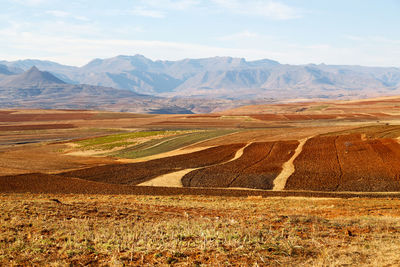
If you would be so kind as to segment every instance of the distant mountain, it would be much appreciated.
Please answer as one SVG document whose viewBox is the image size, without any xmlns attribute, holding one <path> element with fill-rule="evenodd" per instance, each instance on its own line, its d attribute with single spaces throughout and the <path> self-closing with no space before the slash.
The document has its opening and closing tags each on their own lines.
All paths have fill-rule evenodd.
<svg viewBox="0 0 400 267">
<path fill-rule="evenodd" d="M 320 65 L 311 64 L 305 65 L 284 65 L 272 60 L 265 59 L 254 61 L 247 61 L 242 58 L 218 57 L 172 61 L 151 60 L 141 55 L 121 56 L 105 59 L 96 59 L 81 67 L 65 66 L 54 62 L 33 60 L 26 60 L 10 62 L 0 61 L 0 63 L 10 68 L 20 68 L 26 70 L 35 65 L 40 69 L 50 72 L 59 79 L 71 84 L 85 84 L 117 88 L 127 90 L 141 94 L 147 94 L 166 97 L 190 97 L 232 99 L 246 99 L 271 98 L 279 100 L 290 98 L 333 98 L 340 99 L 370 97 L 384 95 L 400 94 L 400 69 L 376 67 Z"/>
<path fill-rule="evenodd" d="M 0 82 L 0 87 L 13 87 L 15 88 L 20 87 L 24 87 L 29 86 L 29 87 L 46 85 L 49 84 L 65 84 L 65 82 L 57 78 L 49 72 L 44 72 L 40 71 L 37 67 L 33 66 L 27 71 L 21 74 L 13 75 L 8 76 L 8 77 Z"/>
<path fill-rule="evenodd" d="M 136 112 L 141 113 L 186 114 L 198 112 L 206 113 L 223 109 L 236 107 L 243 104 L 251 104 L 255 101 L 240 102 L 215 100 L 191 99 L 176 99 L 157 97 L 140 94 L 127 90 L 117 89 L 109 87 L 80 84 L 68 84 L 46 71 L 41 71 L 34 66 L 29 69 L 25 72 L 20 74 L 13 74 L 6 68 L 2 68 L 0 64 L 0 71 L 4 70 L 4 78 L 0 82 L 0 108 L 33 108 L 52 109 L 56 108 L 75 109 L 89 109 Z"/>
</svg>

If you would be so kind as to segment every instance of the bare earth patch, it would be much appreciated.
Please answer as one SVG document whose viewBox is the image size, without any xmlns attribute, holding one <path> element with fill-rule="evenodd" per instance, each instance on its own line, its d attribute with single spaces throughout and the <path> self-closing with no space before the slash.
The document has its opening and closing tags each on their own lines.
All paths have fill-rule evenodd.
<svg viewBox="0 0 400 267">
<path fill-rule="evenodd" d="M 277 191 L 279 190 L 283 190 L 285 187 L 288 178 L 294 173 L 295 169 L 293 162 L 299 156 L 302 151 L 304 144 L 312 137 L 308 137 L 303 139 L 299 140 L 299 144 L 295 151 L 294 155 L 286 162 L 282 165 L 282 170 L 280 174 L 275 178 L 273 190 Z"/>
</svg>

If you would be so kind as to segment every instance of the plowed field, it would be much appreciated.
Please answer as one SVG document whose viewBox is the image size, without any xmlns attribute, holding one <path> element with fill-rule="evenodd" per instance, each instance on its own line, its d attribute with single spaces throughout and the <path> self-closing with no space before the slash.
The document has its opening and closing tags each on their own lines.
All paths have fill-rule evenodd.
<svg viewBox="0 0 400 267">
<path fill-rule="evenodd" d="M 253 143 L 246 148 L 243 154 L 239 159 L 223 164 L 193 171 L 185 175 L 182 179 L 183 185 L 187 187 L 240 187 L 264 189 L 272 189 L 273 185 L 273 181 L 280 172 L 282 168 L 282 164 L 290 158 L 298 144 L 297 140 L 289 142 L 263 142 Z"/>
<path fill-rule="evenodd" d="M 142 162 L 125 164 L 115 164 L 89 168 L 60 174 L 61 175 L 69 177 L 75 177 L 88 180 L 116 184 L 124 184 L 135 185 L 149 180 L 156 177 L 164 174 L 189 168 L 196 168 L 221 163 L 233 158 L 237 150 L 244 146 L 244 144 L 233 144 L 229 145 L 225 145 L 187 154 L 174 156 Z"/>
<path fill-rule="evenodd" d="M 0 131 L 13 131 L 32 130 L 39 130 L 58 129 L 64 129 L 77 128 L 72 124 L 37 124 L 35 125 L 16 125 L 0 126 Z"/>
<path fill-rule="evenodd" d="M 360 135 L 352 135 L 318 137 L 310 139 L 305 145 L 302 152 L 294 162 L 295 168 L 295 173 L 289 177 L 285 189 L 290 190 L 342 191 L 363 191 L 368 192 L 391 191 L 400 191 L 400 145 L 391 139 L 362 140 Z"/>
<path fill-rule="evenodd" d="M 368 193 L 362 192 L 358 193 L 344 192 L 327 192 L 305 191 L 282 191 L 235 189 L 180 187 L 165 187 L 143 186 L 132 186 L 111 184 L 89 181 L 82 179 L 39 173 L 31 173 L 18 175 L 0 176 L 0 193 L 23 193 L 46 194 L 83 194 L 98 195 L 102 194 L 111 195 L 125 195 L 129 194 L 134 195 L 174 196 L 181 195 L 185 195 L 192 196 L 196 195 L 211 196 L 237 197 L 246 197 L 250 196 L 263 197 L 308 197 L 331 198 L 352 198 L 357 197 L 380 198 L 400 198 L 400 193 Z"/>
<path fill-rule="evenodd" d="M 8 113 L 0 113 L 0 122 L 12 122 L 33 121 L 49 121 L 72 120 L 83 120 L 88 119 L 94 116 L 94 114 L 90 113 L 74 113 L 70 112 L 72 113 L 65 113 L 43 114 L 30 114 Z"/>
</svg>

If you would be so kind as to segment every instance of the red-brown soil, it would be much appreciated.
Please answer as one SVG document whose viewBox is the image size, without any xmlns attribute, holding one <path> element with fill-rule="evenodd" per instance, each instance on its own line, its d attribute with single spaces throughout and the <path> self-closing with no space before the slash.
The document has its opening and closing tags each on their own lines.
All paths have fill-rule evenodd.
<svg viewBox="0 0 400 267">
<path fill-rule="evenodd" d="M 50 193 L 48 192 L 83 194 L 94 194 L 98 193 L 103 194 L 131 193 L 132 191 L 122 185 L 116 185 L 96 182 L 80 179 L 48 174 L 36 173 L 31 174 L 24 174 L 12 176 L 0 176 L 0 192 L 11 192 L 24 193 L 28 192 L 35 193 Z"/>
<path fill-rule="evenodd" d="M 282 164 L 290 158 L 298 144 L 297 140 L 290 142 L 275 142 L 253 143 L 248 146 L 244 151 L 243 155 L 238 159 L 227 163 L 193 171 L 185 175 L 182 179 L 183 185 L 187 187 L 239 187 L 265 189 L 272 189 L 273 185 L 273 181 L 282 169 Z"/>
<path fill-rule="evenodd" d="M 88 180 L 116 184 L 124 184 L 135 185 L 149 180 L 158 176 L 172 172 L 190 168 L 195 168 L 207 166 L 224 162 L 234 157 L 235 153 L 245 144 L 232 144 L 215 147 L 192 153 L 174 156 L 142 162 L 125 164 L 115 164 L 89 168 L 70 172 L 61 173 L 62 176 L 82 178 Z"/>
<path fill-rule="evenodd" d="M 88 119 L 94 116 L 94 113 L 69 113 L 37 114 L 30 114 L 10 113 L 6 114 L 2 113 L 0 113 L 0 122 L 7 122 L 40 121 L 49 121 L 72 120 L 81 120 Z"/>
<path fill-rule="evenodd" d="M 10 175 L 26 173 L 35 173 L 39 172 L 44 173 L 53 173 L 96 166 L 115 163 L 115 159 L 104 157 L 79 157 L 66 155 L 60 151 L 68 147 L 63 144 L 40 145 L 34 144 L 32 145 L 27 145 L 15 146 L 7 148 L 4 148 L 4 151 L 0 151 L 0 175 Z"/>
<path fill-rule="evenodd" d="M 391 191 L 400 191 L 400 169 L 399 165 L 400 159 L 400 145 L 391 139 L 373 140 L 362 140 L 360 135 L 356 134 L 350 135 L 318 137 L 310 139 L 305 145 L 302 152 L 294 162 L 295 168 L 295 173 L 289 177 L 285 189 L 290 190 L 340 191 L 378 192 Z"/>
<path fill-rule="evenodd" d="M 395 152 L 386 146 L 378 140 L 374 140 L 362 141 L 359 135 L 344 135 L 337 138 L 336 142 L 338 150 L 338 156 L 342 172 L 342 176 L 337 191 L 400 191 L 399 169 L 400 157 L 395 153 L 400 152 L 400 145 L 392 146 Z M 387 158 L 392 158 L 392 161 L 385 161 L 380 154 Z"/>
<path fill-rule="evenodd" d="M 288 119 L 285 116 L 277 114 L 250 114 L 252 115 L 248 115 L 252 118 L 265 121 L 284 121 Z"/>
<path fill-rule="evenodd" d="M 111 195 L 148 195 L 163 196 L 196 195 L 213 196 L 236 197 L 246 197 L 250 196 L 263 197 L 286 197 L 290 196 L 299 197 L 347 198 L 361 197 L 372 198 L 400 198 L 400 193 L 385 193 L 361 192 L 357 193 L 343 192 L 328 192 L 306 191 L 283 191 L 232 189 L 211 188 L 163 187 L 141 186 L 131 186 L 111 184 L 89 181 L 82 179 L 68 177 L 62 176 L 37 173 L 6 176 L 0 176 L 0 193 L 23 193 L 46 194 L 89 194 L 100 195 L 104 194 Z"/>
<path fill-rule="evenodd" d="M 290 190 L 304 190 L 327 191 L 334 191 L 337 187 L 341 175 L 336 153 L 335 141 L 337 137 L 333 136 L 329 136 L 327 137 L 318 137 L 308 140 L 304 146 L 302 152 L 294 161 L 295 173 L 288 178 L 285 189 Z"/>
<path fill-rule="evenodd" d="M 282 170 L 282 165 L 291 158 L 299 142 L 295 141 L 288 141 L 284 142 L 276 142 L 272 148 L 269 154 L 265 159 L 260 161 L 256 164 L 248 166 L 245 170 L 242 171 L 230 185 L 232 187 L 240 187 L 262 189 L 272 189 L 274 180 L 279 174 Z"/>
<path fill-rule="evenodd" d="M 32 130 L 39 130 L 58 129 L 68 129 L 75 128 L 77 127 L 72 124 L 35 124 L 37 125 L 31 124 L 33 125 L 13 125 L 1 126 L 0 124 L 0 131 L 13 131 Z"/>
</svg>

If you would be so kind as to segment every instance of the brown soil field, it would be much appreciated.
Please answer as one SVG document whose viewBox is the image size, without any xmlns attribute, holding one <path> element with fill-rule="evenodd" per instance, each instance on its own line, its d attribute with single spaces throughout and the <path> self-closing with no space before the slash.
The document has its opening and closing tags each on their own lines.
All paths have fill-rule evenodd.
<svg viewBox="0 0 400 267">
<path fill-rule="evenodd" d="M 200 114 L 198 115 L 191 115 L 184 118 L 220 118 L 220 115 L 214 114 Z"/>
<path fill-rule="evenodd" d="M 265 121 L 284 121 L 288 119 L 283 115 L 275 114 L 250 114 L 252 115 L 248 115 L 252 118 Z"/>
<path fill-rule="evenodd" d="M 400 137 L 400 125 L 391 125 L 380 124 L 376 125 L 361 127 L 357 127 L 355 128 L 342 131 L 336 131 L 329 133 L 325 134 L 328 135 L 332 135 L 332 136 L 348 134 L 356 134 L 365 135 L 365 137 L 369 139 L 382 138 L 395 138 Z"/>
<path fill-rule="evenodd" d="M 135 192 L 124 186 L 118 185 L 95 182 L 82 179 L 73 178 L 62 176 L 38 173 L 29 173 L 31 174 L 26 174 L 7 176 L 0 176 L 0 192 L 9 192 L 24 193 L 28 192 L 35 193 L 48 193 L 50 192 L 59 193 L 88 194 L 124 194 Z"/>
<path fill-rule="evenodd" d="M 15 112 L 13 111 L 1 111 L 0 109 L 0 114 L 9 114 Z"/>
<path fill-rule="evenodd" d="M 235 179 L 230 185 L 232 187 L 239 187 L 260 189 L 264 189 L 269 190 L 273 188 L 273 181 L 279 174 L 282 170 L 282 165 L 291 158 L 299 142 L 295 141 L 287 141 L 285 142 L 276 142 L 272 148 L 268 156 L 264 159 L 253 165 L 249 166 L 239 174 Z"/>
<path fill-rule="evenodd" d="M 344 126 L 340 125 L 324 126 L 305 127 L 299 126 L 288 126 L 284 124 L 280 127 L 273 127 L 266 129 L 250 130 L 246 130 L 223 137 L 219 137 L 214 139 L 202 142 L 189 147 L 215 146 L 223 144 L 237 143 L 260 142 L 282 141 L 297 140 L 305 138 L 311 136 L 333 132 L 344 131 L 350 131 L 351 129 L 360 128 L 352 124 Z"/>
<path fill-rule="evenodd" d="M 400 198 L 400 192 L 383 192 L 379 193 L 369 192 L 332 192 L 310 191 L 282 191 L 260 190 L 249 189 L 209 188 L 182 187 L 134 186 L 113 184 L 90 181 L 84 179 L 74 178 L 52 174 L 32 173 L 26 174 L 0 176 L 0 193 L 27 194 L 25 193 L 44 194 L 85 194 L 87 199 L 91 195 L 134 195 L 171 196 L 212 196 L 235 197 L 304 197 L 327 198 L 358 198 L 362 197 L 367 198 Z"/>
<path fill-rule="evenodd" d="M 282 169 L 282 164 L 290 158 L 298 144 L 297 140 L 290 142 L 260 143 L 253 143 L 246 147 L 242 156 L 234 161 L 210 167 L 195 170 L 185 175 L 182 179 L 183 186 L 190 187 L 217 187 L 221 188 L 230 187 L 237 187 L 263 189 L 272 189 L 273 185 L 273 181 Z"/>
<path fill-rule="evenodd" d="M 241 157 L 233 161 L 211 167 L 195 170 L 185 175 L 182 179 L 183 186 L 188 187 L 221 187 L 219 188 L 229 187 L 240 173 L 247 168 L 263 160 L 268 157 L 271 150 L 275 143 L 257 143 L 259 142 L 251 144 L 245 148 Z"/>
<path fill-rule="evenodd" d="M 335 191 L 339 183 L 341 172 L 338 162 L 335 144 L 336 136 L 330 136 L 328 137 L 315 137 L 307 141 L 303 148 L 302 153 L 294 160 L 295 173 L 288 178 L 285 188 L 287 190 L 304 190 L 327 191 Z"/>
<path fill-rule="evenodd" d="M 94 116 L 94 114 L 92 113 L 68 113 L 62 114 L 64 113 L 44 114 L 27 114 L 11 113 L 5 114 L 0 113 L 0 122 L 15 122 L 38 121 L 50 121 L 73 120 L 83 120 L 88 119 Z"/>
<path fill-rule="evenodd" d="M 379 159 L 392 163 L 375 168 L 374 173 L 382 167 L 391 170 L 383 173 L 383 177 L 397 177 L 395 163 L 398 156 L 386 156 L 387 150 L 396 151 L 396 144 L 389 144 L 390 140 L 380 140 L 385 144 L 373 143 L 368 141 L 375 138 L 398 138 L 398 117 L 393 110 L 400 102 L 394 99 L 371 100 L 376 102 L 360 105 L 368 101 L 313 102 L 255 106 L 239 108 L 243 113 L 237 113 L 228 111 L 215 114 L 171 115 L 150 115 L 96 111 L 33 110 L 1 110 L 0 118 L 7 118 L 0 124 L 0 175 L 38 172 L 43 173 L 61 173 L 84 169 L 90 170 L 98 168 L 102 175 L 99 180 L 106 179 L 107 165 L 115 172 L 110 179 L 120 176 L 127 181 L 130 174 L 118 174 L 124 172 L 121 163 L 116 164 L 118 158 L 78 156 L 66 155 L 68 148 L 63 142 L 71 140 L 139 130 L 232 128 L 242 130 L 237 133 L 208 140 L 184 147 L 188 149 L 197 149 L 216 146 L 257 142 L 276 142 L 302 139 L 321 134 L 341 135 L 354 133 L 362 135 L 368 142 L 365 148 L 360 142 L 359 146 L 369 151 L 368 155 L 376 155 L 369 159 L 375 161 Z M 170 164 L 168 173 L 196 166 L 212 166 L 187 163 L 191 159 L 184 159 L 179 167 L 167 161 L 153 164 Z M 324 182 L 326 189 L 332 190 L 333 185 L 337 186 L 336 176 L 329 181 Z M 335 148 L 348 141 L 339 138 L 335 143 Z M 72 125 L 77 128 L 62 129 L 63 125 Z M 391 184 L 395 178 L 381 178 Z M 153 175 L 166 173 L 159 168 Z M 322 190 L 318 184 L 315 189 L 310 185 L 307 189 Z M 348 152 L 341 156 L 349 162 Z M 384 190 L 391 188 L 383 185 L 379 188 Z M 363 160 L 351 164 L 364 164 Z M 250 178 L 256 184 L 262 183 Z M 95 175 L 98 171 L 94 171 L 89 175 Z M 348 170 L 350 176 L 355 174 Z M 300 154 L 298 161 L 304 153 Z M 376 122 L 382 119 L 382 123 Z M 361 173 L 361 169 L 355 173 Z M 365 180 L 370 181 L 372 177 Z M 358 155 L 354 150 L 354 155 Z M 265 188 L 270 188 L 264 184 Z M 378 190 L 378 188 L 368 190 Z"/>
<path fill-rule="evenodd" d="M 58 172 L 108 164 L 115 163 L 115 159 L 103 157 L 80 157 L 68 156 L 61 152 L 66 146 L 62 144 L 43 145 L 41 144 L 38 145 L 22 145 L 8 148 L 3 151 L 0 151 L 0 175 L 6 175 L 37 172 L 46 173 L 54 173 Z"/>
<path fill-rule="evenodd" d="M 294 162 L 295 168 L 295 173 L 289 177 L 285 189 L 290 190 L 340 191 L 380 192 L 387 191 L 400 191 L 399 169 L 400 153 L 400 145 L 392 139 L 372 140 L 362 140 L 361 136 L 356 134 L 348 135 L 320 137 L 316 137 L 309 140 L 305 145 L 302 152 Z"/>
<path fill-rule="evenodd" d="M 106 165 L 97 167 L 88 168 L 70 172 L 60 173 L 59 175 L 70 177 L 75 177 L 93 181 L 117 184 L 125 184 L 134 185 L 142 183 L 164 174 L 190 168 L 195 168 L 207 166 L 224 162 L 234 157 L 237 150 L 244 146 L 244 144 L 230 144 L 211 148 L 192 153 L 174 156 L 142 162 L 135 163 Z"/>
<path fill-rule="evenodd" d="M 362 141 L 359 135 L 346 135 L 342 136 L 339 136 L 336 141 L 338 150 L 338 158 L 339 158 L 342 171 L 342 176 L 337 191 L 365 191 L 400 191 L 400 182 L 399 177 L 400 173 L 396 171 L 392 172 L 394 170 L 398 169 L 400 158 L 398 154 L 394 153 L 378 140 Z M 377 153 L 376 148 L 380 151 L 391 152 L 387 157 L 393 157 L 394 161 L 386 162 L 384 160 L 380 155 L 382 153 Z M 400 145 L 396 144 L 397 147 L 392 146 L 392 148 L 400 152 Z"/>
<path fill-rule="evenodd" d="M 72 124 L 35 124 L 37 125 L 32 124 L 30 125 L 12 125 L 4 126 L 0 125 L 0 131 L 12 131 L 31 130 L 37 130 L 56 129 L 66 129 L 75 128 L 77 127 Z"/>
</svg>

